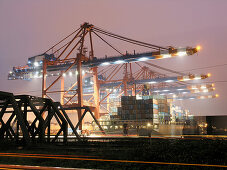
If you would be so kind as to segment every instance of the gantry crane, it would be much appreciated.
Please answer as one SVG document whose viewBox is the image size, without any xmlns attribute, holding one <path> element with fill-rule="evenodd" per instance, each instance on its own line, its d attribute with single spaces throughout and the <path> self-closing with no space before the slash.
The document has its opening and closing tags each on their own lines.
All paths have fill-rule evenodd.
<svg viewBox="0 0 227 170">
<path fill-rule="evenodd" d="M 166 87 L 165 83 L 176 83 L 187 88 L 187 86 L 181 83 L 190 80 L 209 78 L 209 74 L 205 75 L 183 74 L 173 77 L 169 77 L 158 73 L 148 69 L 148 67 L 142 67 L 137 63 L 144 63 L 150 66 L 157 66 L 148 62 L 148 61 L 153 60 L 170 58 L 178 56 L 191 55 L 195 54 L 200 50 L 199 46 L 195 48 L 190 47 L 180 48 L 176 48 L 171 46 L 167 47 L 163 47 L 135 40 L 109 32 L 88 23 L 84 23 L 79 28 L 47 50 L 43 54 L 29 58 L 26 66 L 16 67 L 9 73 L 8 78 L 12 80 L 19 79 L 23 79 L 42 78 L 42 97 L 47 97 L 52 99 L 51 94 L 61 93 L 61 103 L 68 108 L 76 108 L 84 106 L 90 106 L 92 111 L 95 113 L 95 117 L 99 119 L 100 113 L 100 105 L 114 90 L 102 93 L 102 98 L 100 98 L 100 93 L 107 87 L 121 88 L 119 95 L 128 95 L 128 92 L 131 91 L 131 95 L 135 95 L 143 90 L 143 85 L 146 84 L 152 85 L 152 87 L 158 89 Z M 124 54 L 117 49 L 103 38 L 102 36 L 107 36 L 113 38 L 135 45 L 148 48 L 150 52 L 136 53 L 137 52 L 130 53 L 126 52 Z M 95 57 L 93 39 L 94 36 L 99 38 L 119 54 L 118 56 L 99 58 L 101 57 Z M 67 74 L 70 76 L 76 76 L 76 80 L 68 90 L 64 90 L 64 78 Z M 142 72 L 132 73 L 132 63 L 135 63 L 141 67 Z M 92 78 L 92 84 L 86 86 L 83 81 L 89 73 Z M 61 80 L 61 90 L 51 90 L 55 84 Z M 112 78 L 118 74 L 123 68 L 123 74 L 122 78 L 113 80 Z M 51 77 L 55 79 L 47 86 L 47 79 Z M 81 118 L 81 109 L 78 109 L 78 118 Z M 109 71 L 109 75 L 105 76 L 103 75 Z M 103 68 L 104 69 L 98 71 L 98 67 Z M 89 94 L 88 89 L 93 87 Z M 75 102 L 70 102 L 75 98 L 76 98 Z M 89 55 L 87 55 L 88 47 L 89 49 Z M 91 103 L 92 99 L 94 102 L 93 106 Z M 159 86 L 155 86 L 155 84 L 159 84 Z M 87 46 L 84 44 L 88 42 Z"/>
</svg>

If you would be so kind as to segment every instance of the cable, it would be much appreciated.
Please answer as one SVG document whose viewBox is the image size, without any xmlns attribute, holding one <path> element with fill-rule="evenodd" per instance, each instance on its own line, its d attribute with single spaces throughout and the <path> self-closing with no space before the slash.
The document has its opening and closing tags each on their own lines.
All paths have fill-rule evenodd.
<svg viewBox="0 0 227 170">
<path fill-rule="evenodd" d="M 146 43 L 139 41 L 131 39 L 121 36 L 108 32 L 104 31 L 100 29 L 95 28 L 97 29 L 94 30 L 98 32 L 114 38 L 116 38 L 120 40 L 128 42 L 134 44 L 141 46 L 143 46 L 149 48 L 155 49 L 158 50 L 162 50 L 160 49 L 164 50 L 168 50 L 168 48 L 166 48 L 158 46 L 152 44 Z"/>
<path fill-rule="evenodd" d="M 57 43 L 50 48 L 43 53 L 47 53 L 49 51 L 62 42 L 75 33 L 82 28 L 79 28 L 67 36 Z"/>
<path fill-rule="evenodd" d="M 197 68 L 186 70 L 180 71 L 183 72 L 190 71 L 202 69 L 213 68 L 224 66 L 227 66 L 227 64 L 218 64 L 220 65 L 209 66 Z"/>
<path fill-rule="evenodd" d="M 97 36 L 108 45 L 120 54 L 123 55 L 123 53 L 122 53 L 114 47 L 100 36 L 95 32 L 93 30 L 93 33 Z"/>
<path fill-rule="evenodd" d="M 154 64 L 152 64 L 148 62 L 143 61 L 143 63 L 144 63 L 151 66 L 164 70 L 170 72 L 177 74 L 182 76 L 186 74 L 184 74 L 170 69 L 168 69 Z"/>
</svg>

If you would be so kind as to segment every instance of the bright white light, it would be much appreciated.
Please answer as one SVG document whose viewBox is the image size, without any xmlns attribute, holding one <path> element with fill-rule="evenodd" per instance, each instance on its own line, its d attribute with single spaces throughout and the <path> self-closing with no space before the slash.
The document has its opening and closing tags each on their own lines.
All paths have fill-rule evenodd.
<svg viewBox="0 0 227 170">
<path fill-rule="evenodd" d="M 178 98 L 180 99 L 176 99 L 179 100 L 184 100 L 182 98 Z"/>
<path fill-rule="evenodd" d="M 174 98 L 178 97 L 174 94 L 173 97 Z"/>
<path fill-rule="evenodd" d="M 184 52 L 178 52 L 177 55 L 180 56 L 185 56 L 187 54 L 184 50 Z"/>
<path fill-rule="evenodd" d="M 194 80 L 200 80 L 201 78 L 201 76 L 195 76 Z"/>
<path fill-rule="evenodd" d="M 187 94 L 189 92 L 184 91 L 186 92 L 183 92 L 183 94 Z"/>
<path fill-rule="evenodd" d="M 12 71 L 10 71 L 9 74 L 12 74 Z"/>
<path fill-rule="evenodd" d="M 34 62 L 34 66 L 37 67 L 39 66 L 39 63 L 38 62 Z"/>
<path fill-rule="evenodd" d="M 86 74 L 85 73 L 84 69 L 83 71 L 82 69 L 82 75 Z"/>
<path fill-rule="evenodd" d="M 190 89 L 196 90 L 197 88 L 198 87 L 193 87 Z"/>
<path fill-rule="evenodd" d="M 192 100 L 192 99 L 196 99 L 194 98 L 188 98 Z"/>
<path fill-rule="evenodd" d="M 69 75 L 72 76 L 72 72 L 69 72 Z"/>
<path fill-rule="evenodd" d="M 139 58 L 138 61 L 147 61 L 149 59 L 146 57 L 141 57 L 143 58 Z"/>
<path fill-rule="evenodd" d="M 67 74 L 63 73 L 63 77 L 67 76 L 65 75 Z"/>
<path fill-rule="evenodd" d="M 149 123 L 147 123 L 147 126 L 150 127 L 152 125 Z"/>
<path fill-rule="evenodd" d="M 150 81 L 152 82 L 149 82 L 149 84 L 153 84 L 158 83 L 154 81 Z"/>
<path fill-rule="evenodd" d="M 115 89 L 112 91 L 116 92 L 118 90 Z"/>
<path fill-rule="evenodd" d="M 76 75 L 78 75 L 78 71 L 76 71 Z"/>
<path fill-rule="evenodd" d="M 110 65 L 110 63 L 109 62 L 105 62 L 100 65 L 105 66 Z"/>
<path fill-rule="evenodd" d="M 171 55 L 169 54 L 165 54 L 164 53 L 163 58 L 171 58 Z"/>
<path fill-rule="evenodd" d="M 179 91 L 185 90 L 183 89 L 176 89 Z"/>
<path fill-rule="evenodd" d="M 206 86 L 202 85 L 204 86 L 201 86 L 201 89 L 206 89 Z"/>
<path fill-rule="evenodd" d="M 155 90 L 157 91 L 152 91 L 155 92 L 160 92 L 160 90 Z"/>
<path fill-rule="evenodd" d="M 168 89 L 164 90 L 163 91 L 163 92 L 167 92 L 171 90 L 166 90 Z"/>
<path fill-rule="evenodd" d="M 51 74 L 52 77 L 54 74 Z"/>
<path fill-rule="evenodd" d="M 207 93 L 208 91 L 208 89 L 203 90 L 204 93 Z"/>
<path fill-rule="evenodd" d="M 125 62 L 122 60 L 118 60 L 114 63 L 119 64 L 120 64 Z"/>
<path fill-rule="evenodd" d="M 91 80 L 90 84 L 94 84 Z"/>
<path fill-rule="evenodd" d="M 169 82 L 174 82 L 174 80 L 167 80 L 164 82 L 171 83 Z"/>
<path fill-rule="evenodd" d="M 169 95 L 173 95 L 175 93 L 169 93 Z"/>
<path fill-rule="evenodd" d="M 163 93 L 159 94 L 162 95 L 166 95 Z"/>
</svg>

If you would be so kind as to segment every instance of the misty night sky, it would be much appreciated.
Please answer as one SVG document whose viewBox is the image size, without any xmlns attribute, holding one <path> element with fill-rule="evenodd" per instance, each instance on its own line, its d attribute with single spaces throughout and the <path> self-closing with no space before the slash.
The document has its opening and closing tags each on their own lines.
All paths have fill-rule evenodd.
<svg viewBox="0 0 227 170">
<path fill-rule="evenodd" d="M 41 80 L 24 81 L 20 80 L 12 81 L 7 80 L 7 75 L 13 66 L 25 65 L 27 62 L 27 58 L 42 53 L 65 36 L 77 29 L 83 22 L 88 22 L 96 26 L 112 32 L 121 35 L 145 42 L 162 46 L 173 46 L 178 47 L 202 45 L 202 50 L 198 55 L 155 61 L 153 63 L 178 71 L 190 70 L 192 69 L 218 65 L 227 64 L 227 5 L 227 0 L 192 0 L 188 1 L 178 0 L 116 0 L 112 1 L 108 0 L 49 0 L 41 0 L 37 1 L 25 0 L 0 0 L 0 91 L 8 91 L 17 94 L 23 93 L 41 96 Z M 220 97 L 216 99 L 194 100 L 181 101 L 178 104 L 189 110 L 196 115 L 227 115 L 227 82 L 219 82 L 222 81 L 227 81 L 227 65 L 222 66 L 195 70 L 187 72 L 202 74 L 211 73 L 212 77 L 202 82 L 215 82 L 216 91 L 212 94 L 218 93 Z M 102 44 L 97 44 L 95 50 L 95 57 L 102 57 L 106 54 L 113 54 Z M 132 48 L 126 45 L 114 43 L 118 48 L 124 51 L 132 52 Z"/>
</svg>

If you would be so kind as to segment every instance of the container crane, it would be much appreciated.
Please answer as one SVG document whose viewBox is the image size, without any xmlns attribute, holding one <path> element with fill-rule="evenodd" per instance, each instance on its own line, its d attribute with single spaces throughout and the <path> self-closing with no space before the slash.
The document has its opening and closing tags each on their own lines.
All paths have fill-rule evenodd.
<svg viewBox="0 0 227 170">
<path fill-rule="evenodd" d="M 160 78 L 133 80 L 132 77 L 132 63 L 146 62 L 159 59 L 164 59 L 187 55 L 188 56 L 195 54 L 200 50 L 200 46 L 194 47 L 176 48 L 171 46 L 165 47 L 155 45 L 135 40 L 109 32 L 88 23 L 84 23 L 75 31 L 57 43 L 42 54 L 29 58 L 27 64 L 24 66 L 14 67 L 13 70 L 9 72 L 8 79 L 11 80 L 22 79 L 27 80 L 35 78 L 42 78 L 42 97 L 52 98 L 49 94 L 57 93 L 61 93 L 61 99 L 71 92 L 75 93 L 67 100 L 66 104 L 61 100 L 66 107 L 70 107 L 72 108 L 86 106 L 90 106 L 95 114 L 96 119 L 100 117 L 99 110 L 100 103 L 106 99 L 111 93 L 106 94 L 101 100 L 100 97 L 100 88 L 106 88 L 104 87 L 114 85 L 116 89 L 123 85 L 125 96 L 127 93 L 127 86 L 134 84 L 142 84 L 147 83 L 151 84 L 158 83 L 163 83 L 182 82 L 195 79 L 204 79 L 209 77 L 209 75 L 186 75 L 182 74 L 181 76 Z M 148 48 L 149 52 L 135 53 L 131 54 L 129 53 L 123 54 L 104 39 L 102 36 L 106 36 L 110 37 L 135 45 Z M 115 51 L 119 53 L 119 55 L 111 57 L 95 57 L 94 51 L 93 38 L 95 36 L 99 38 Z M 93 84 L 93 91 L 86 103 L 83 96 L 83 80 L 86 74 L 92 74 Z M 64 90 L 64 78 L 67 73 L 76 76 L 77 79 L 68 90 Z M 98 73 L 98 67 L 104 67 L 108 68 L 113 67 L 114 72 L 110 73 L 109 77 L 109 81 L 104 79 L 102 75 Z M 125 70 L 123 80 L 119 81 L 111 81 L 111 78 L 124 66 Z M 59 81 L 61 81 L 61 90 L 55 91 L 50 89 Z M 55 78 L 48 87 L 46 82 L 48 77 L 52 76 Z M 88 38 L 89 56 L 86 56 L 85 42 Z M 77 96 L 76 102 L 69 105 L 70 101 Z M 81 116 L 81 108 L 77 111 L 79 120 Z M 94 102 L 94 106 L 87 104 L 93 100 Z M 76 53 L 76 57 L 74 53 L 77 48 L 80 51 Z M 130 72 L 127 72 L 128 68 L 130 68 Z M 75 74 L 71 74 L 74 69 Z"/>
</svg>

